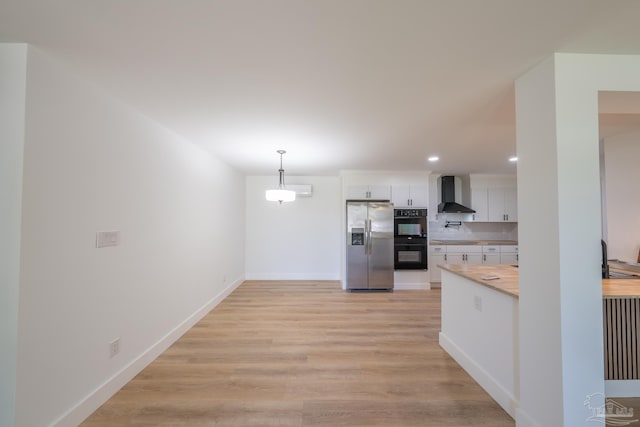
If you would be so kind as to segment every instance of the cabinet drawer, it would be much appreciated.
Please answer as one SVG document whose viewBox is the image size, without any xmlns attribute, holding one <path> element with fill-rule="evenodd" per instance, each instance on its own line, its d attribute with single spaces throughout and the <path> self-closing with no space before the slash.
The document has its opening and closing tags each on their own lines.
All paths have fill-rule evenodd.
<svg viewBox="0 0 640 427">
<path fill-rule="evenodd" d="M 445 245 L 432 245 L 430 246 L 429 247 L 429 252 L 435 254 L 441 253 L 443 254 L 447 252 L 447 246 Z"/>
<path fill-rule="evenodd" d="M 500 246 L 496 245 L 488 245 L 482 247 L 482 253 L 485 254 L 499 254 L 500 252 Z"/>
<path fill-rule="evenodd" d="M 504 245 L 500 247 L 500 252 L 503 253 L 518 253 L 518 246 L 516 245 Z"/>
<path fill-rule="evenodd" d="M 463 254 L 476 253 L 481 254 L 482 252 L 482 246 L 478 245 L 447 245 L 447 253 L 465 253 Z"/>
</svg>

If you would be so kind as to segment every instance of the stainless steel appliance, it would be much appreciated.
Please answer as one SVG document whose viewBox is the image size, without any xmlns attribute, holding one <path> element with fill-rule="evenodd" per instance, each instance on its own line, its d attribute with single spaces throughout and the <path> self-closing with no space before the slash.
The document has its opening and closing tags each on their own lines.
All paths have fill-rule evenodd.
<svg viewBox="0 0 640 427">
<path fill-rule="evenodd" d="M 394 268 L 397 270 L 427 270 L 427 209 L 394 209 Z"/>
<path fill-rule="evenodd" d="M 387 202 L 347 201 L 346 206 L 347 212 L 346 289 L 351 290 L 392 290 L 394 286 L 394 238 L 393 205 Z"/>
<path fill-rule="evenodd" d="M 456 202 L 455 187 L 455 176 L 443 176 L 441 179 L 441 185 L 442 193 L 441 191 L 442 200 L 438 207 L 438 212 L 443 213 L 475 213 L 475 210 L 462 205 Z"/>
</svg>

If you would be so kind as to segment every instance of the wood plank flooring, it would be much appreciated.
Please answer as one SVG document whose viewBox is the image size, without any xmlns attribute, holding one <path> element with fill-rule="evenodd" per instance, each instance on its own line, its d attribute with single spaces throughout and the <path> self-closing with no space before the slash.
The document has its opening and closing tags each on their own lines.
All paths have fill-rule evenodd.
<svg viewBox="0 0 640 427">
<path fill-rule="evenodd" d="M 258 426 L 335 427 L 346 426 L 451 427 L 474 426 L 513 427 L 516 423 L 437 345 L 440 326 L 440 290 L 422 291 L 396 291 L 392 293 L 346 293 L 337 282 L 274 282 L 248 281 L 243 284 L 84 422 L 82 426 Z"/>
</svg>

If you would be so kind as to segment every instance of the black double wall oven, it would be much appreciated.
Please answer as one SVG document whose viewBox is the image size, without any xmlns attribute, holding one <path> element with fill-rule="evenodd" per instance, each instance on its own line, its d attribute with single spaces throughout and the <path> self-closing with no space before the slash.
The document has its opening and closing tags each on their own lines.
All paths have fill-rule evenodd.
<svg viewBox="0 0 640 427">
<path fill-rule="evenodd" d="M 427 209 L 394 209 L 394 268 L 397 270 L 427 270 Z"/>
</svg>

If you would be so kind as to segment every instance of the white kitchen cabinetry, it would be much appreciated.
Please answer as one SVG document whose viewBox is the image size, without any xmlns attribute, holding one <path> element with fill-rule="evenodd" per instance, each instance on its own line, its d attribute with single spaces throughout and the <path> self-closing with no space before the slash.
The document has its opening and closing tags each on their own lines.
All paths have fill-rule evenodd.
<svg viewBox="0 0 640 427">
<path fill-rule="evenodd" d="M 441 282 L 441 271 L 438 265 L 461 264 L 481 264 L 488 265 L 503 264 L 518 265 L 518 246 L 514 245 L 433 245 L 429 247 L 429 263 L 428 265 L 430 282 Z"/>
<path fill-rule="evenodd" d="M 347 187 L 347 199 L 362 199 L 385 200 L 391 200 L 391 187 L 387 185 L 353 185 Z"/>
<path fill-rule="evenodd" d="M 516 189 L 512 188 L 489 188 L 487 192 L 488 220 L 492 222 L 517 222 L 517 196 Z"/>
<path fill-rule="evenodd" d="M 482 246 L 474 245 L 447 245 L 447 264 L 482 264 Z"/>
<path fill-rule="evenodd" d="M 428 264 L 429 276 L 430 282 L 441 282 L 441 269 L 437 266 L 447 264 L 446 255 L 447 246 L 441 245 L 434 245 L 429 247 L 429 259 Z"/>
<path fill-rule="evenodd" d="M 488 203 L 487 188 L 471 188 L 471 208 L 476 211 L 472 216 L 472 221 L 481 221 L 485 222 L 489 220 L 488 213 Z"/>
<path fill-rule="evenodd" d="M 415 207 L 426 208 L 428 205 L 428 185 L 392 185 L 391 189 L 392 201 L 395 207 L 403 208 L 410 207 Z"/>
<path fill-rule="evenodd" d="M 500 253 L 500 247 L 495 245 L 491 246 L 482 246 L 482 264 L 488 265 L 495 264 L 501 264 Z"/>
<path fill-rule="evenodd" d="M 500 264 L 518 265 L 519 263 L 518 246 L 510 245 L 506 245 L 501 247 L 500 260 Z"/>
</svg>

